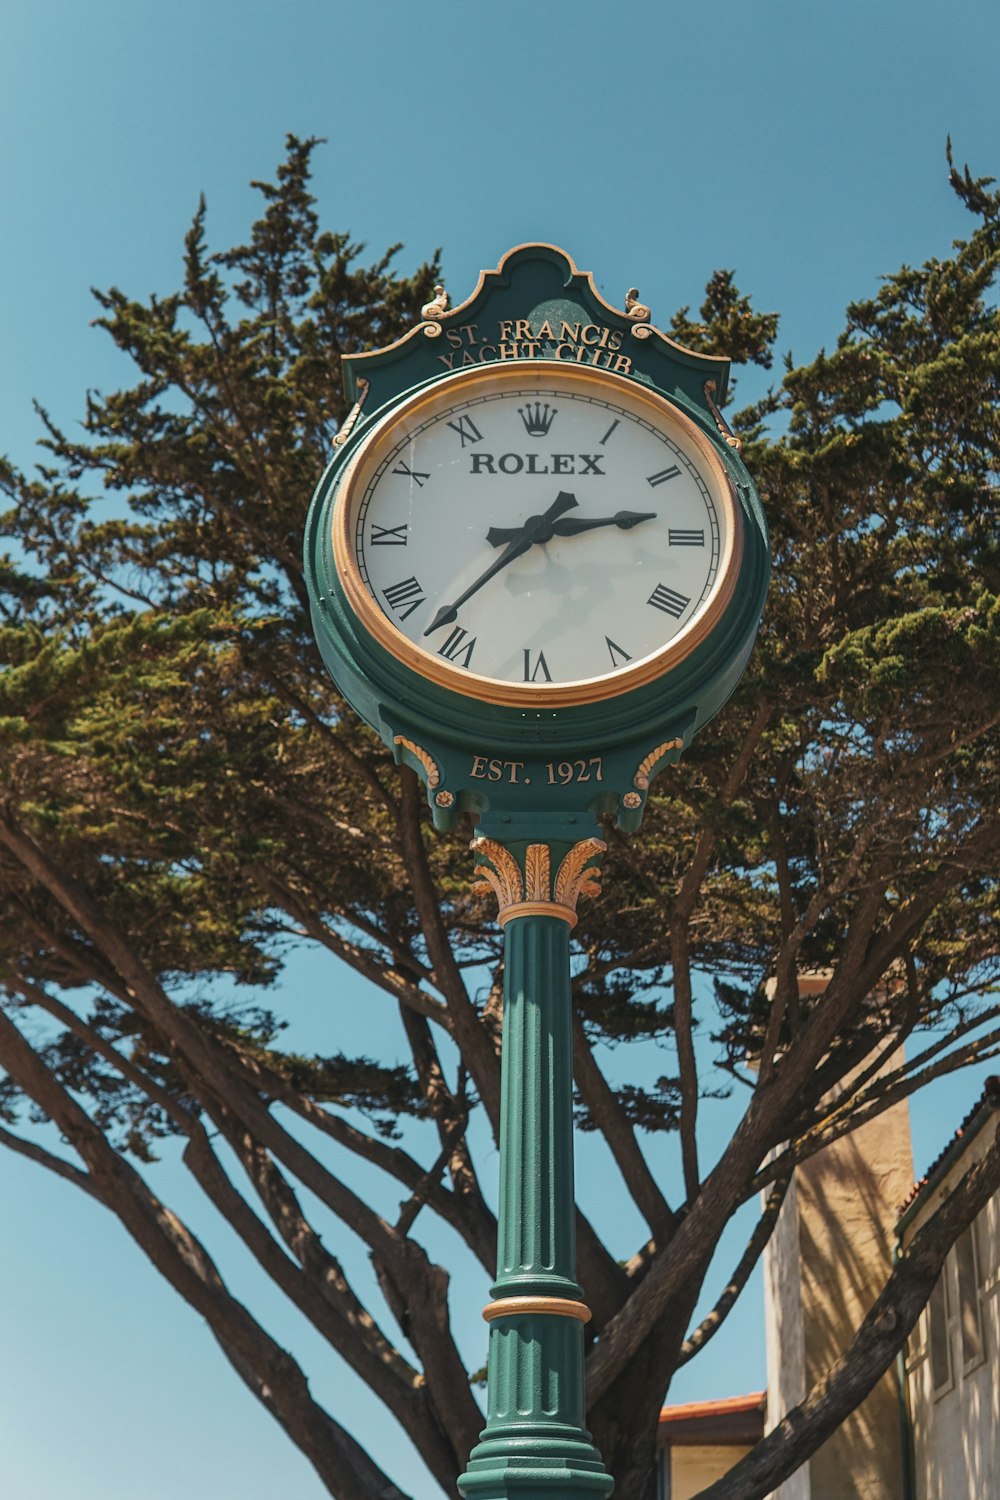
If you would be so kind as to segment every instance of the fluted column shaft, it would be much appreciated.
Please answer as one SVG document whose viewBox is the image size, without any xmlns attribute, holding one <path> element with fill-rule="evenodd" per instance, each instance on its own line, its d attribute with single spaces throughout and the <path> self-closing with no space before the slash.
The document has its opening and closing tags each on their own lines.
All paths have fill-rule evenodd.
<svg viewBox="0 0 1000 1500">
<path fill-rule="evenodd" d="M 529 915 L 508 914 L 505 925 L 505 955 L 498 1272 L 489 1308 L 488 1421 L 459 1487 L 470 1500 L 555 1500 L 608 1495 L 613 1485 L 585 1428 L 583 1327 L 588 1315 L 576 1277 L 572 1102 L 572 1059 L 569 925 L 573 914 L 540 915 L 537 908 Z"/>
</svg>

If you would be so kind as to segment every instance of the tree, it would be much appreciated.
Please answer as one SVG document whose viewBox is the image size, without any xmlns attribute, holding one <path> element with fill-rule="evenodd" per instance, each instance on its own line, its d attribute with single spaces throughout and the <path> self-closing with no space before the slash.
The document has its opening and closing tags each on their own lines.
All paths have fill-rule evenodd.
<svg viewBox="0 0 1000 1500">
<path fill-rule="evenodd" d="M 156 1141 L 173 1135 L 203 1193 L 281 1290 L 385 1403 L 449 1495 L 483 1420 L 449 1325 L 448 1273 L 426 1250 L 420 1227 L 436 1214 L 491 1271 L 497 1227 L 468 1123 L 477 1115 L 498 1127 L 500 944 L 462 839 L 431 834 L 419 785 L 341 705 L 313 647 L 298 549 L 307 500 L 345 413 L 339 355 L 392 340 L 415 321 L 440 272 L 436 260 L 406 279 L 345 236 L 321 232 L 308 184 L 312 142 L 293 138 L 246 246 L 209 254 L 202 206 L 187 237 L 183 290 L 144 302 L 101 292 L 102 324 L 138 368 L 132 388 L 89 398 L 82 439 L 47 424 L 50 458 L 33 479 L 5 468 L 7 550 L 0 562 L 0 1068 L 1 1141 L 101 1201 L 210 1327 L 233 1365 L 341 1500 L 402 1494 L 309 1389 L 304 1371 L 235 1297 L 197 1237 L 153 1192 Z M 623 1265 L 579 1214 L 579 1270 L 594 1316 L 588 1360 L 589 1421 L 623 1500 L 650 1496 L 657 1414 L 674 1371 L 713 1336 L 762 1250 L 793 1165 L 938 1075 L 998 1053 L 997 757 L 1000 558 L 996 522 L 1000 192 L 952 166 L 952 184 L 976 222 L 950 258 L 903 270 L 849 310 L 840 340 L 735 419 L 773 526 L 774 581 L 759 645 L 739 692 L 680 765 L 660 780 L 641 837 L 609 835 L 605 890 L 577 928 L 575 1065 L 579 1127 L 601 1132 L 650 1233 Z M 801 1462 L 864 1396 L 903 1343 L 949 1246 L 1000 1183 L 997 1147 L 902 1258 L 841 1370 L 711 1494 L 753 1500 Z M 290 944 L 308 938 L 329 956 L 333 981 L 349 965 L 398 1013 L 411 1055 L 406 1067 L 357 1056 L 292 1054 L 266 996 Z M 696 321 L 682 308 L 671 329 L 682 342 L 768 367 L 777 327 L 717 272 Z M 723 1083 L 746 1091 L 747 1109 L 719 1160 L 707 1168 L 699 1153 L 698 1104 L 710 1087 L 693 1048 L 704 978 L 716 987 L 708 1022 Z M 690 1327 L 719 1236 L 737 1209 L 764 1189 L 768 1205 L 712 1317 Z M 652 1088 L 609 1086 L 598 1048 L 669 1039 L 677 1065 Z M 682 1201 L 669 1201 L 642 1153 L 642 1133 L 674 1132 L 683 1169 Z M 347 1280 L 337 1250 L 348 1235 L 365 1245 L 382 1301 Z M 336 1164 L 362 1160 L 384 1188 L 362 1198 Z M 822 1000 L 799 998 L 799 970 L 831 970 Z"/>
</svg>

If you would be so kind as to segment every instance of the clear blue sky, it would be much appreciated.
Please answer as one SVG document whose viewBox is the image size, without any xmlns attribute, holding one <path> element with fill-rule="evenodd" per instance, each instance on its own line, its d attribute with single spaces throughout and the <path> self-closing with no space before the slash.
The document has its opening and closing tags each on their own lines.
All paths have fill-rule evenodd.
<svg viewBox="0 0 1000 1500">
<path fill-rule="evenodd" d="M 794 0 L 717 0 L 717 4 L 510 0 L 503 6 L 444 0 L 371 6 L 310 0 L 6 0 L 0 15 L 0 174 L 4 211 L 0 288 L 0 452 L 30 466 L 40 430 L 33 397 L 67 427 L 80 419 L 87 387 L 112 389 L 129 374 L 99 329 L 89 287 L 115 284 L 139 297 L 176 288 L 184 232 L 202 191 L 208 199 L 208 238 L 219 249 L 240 241 L 258 207 L 248 179 L 273 176 L 287 131 L 329 139 L 316 158 L 315 188 L 323 221 L 380 250 L 401 240 L 403 270 L 442 246 L 447 286 L 457 302 L 510 245 L 534 238 L 562 244 L 617 305 L 635 284 L 658 322 L 699 295 L 712 269 L 730 266 L 761 308 L 782 312 L 779 347 L 804 359 L 837 336 L 845 302 L 874 290 L 879 274 L 940 253 L 971 223 L 946 186 L 945 136 L 976 173 L 1000 172 L 996 87 L 1000 12 L 994 0 L 846 0 L 825 7 Z M 108 1215 L 38 1170 L 2 1154 L 0 1432 L 4 1494 L 14 1500 L 270 1500 L 278 1493 L 316 1500 L 324 1493 L 310 1468 L 240 1386 L 197 1317 L 177 1301 Z M 208 1233 L 194 1196 L 168 1158 L 153 1176 L 156 1190 L 204 1231 L 234 1285 L 305 1363 L 315 1388 L 417 1500 L 437 1493 L 382 1415 L 222 1237 Z M 302 956 L 280 996 L 301 1044 L 373 1048 L 377 1012 L 355 984 Z M 726 1332 L 676 1383 L 671 1400 L 732 1394 L 764 1384 L 759 1307 L 754 1289 Z M 936 1154 L 981 1083 L 972 1076 L 940 1090 L 915 1112 L 918 1166 Z M 468 1322 L 467 1348 L 477 1361 L 485 1347 L 480 1279 L 456 1274 L 455 1306 Z M 615 1204 L 616 1187 L 596 1147 L 585 1142 L 580 1163 L 585 1200 Z M 707 1109 L 707 1154 L 730 1109 Z M 621 1207 L 622 1254 L 639 1230 Z M 676 1167 L 666 1148 L 656 1158 L 667 1177 Z"/>
</svg>

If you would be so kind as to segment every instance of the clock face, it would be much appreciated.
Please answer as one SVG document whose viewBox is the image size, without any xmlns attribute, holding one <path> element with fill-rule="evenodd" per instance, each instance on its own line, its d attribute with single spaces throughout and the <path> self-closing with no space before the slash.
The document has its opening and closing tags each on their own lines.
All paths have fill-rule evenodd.
<svg viewBox="0 0 1000 1500">
<path fill-rule="evenodd" d="M 730 482 L 718 454 L 695 424 L 658 395 L 623 377 L 546 360 L 480 367 L 448 377 L 391 411 L 362 442 L 341 480 L 334 520 L 334 554 L 346 595 L 362 622 L 394 656 L 436 682 L 489 702 L 554 706 L 612 697 L 670 670 L 706 636 L 728 602 L 739 565 L 742 532 Z"/>
</svg>

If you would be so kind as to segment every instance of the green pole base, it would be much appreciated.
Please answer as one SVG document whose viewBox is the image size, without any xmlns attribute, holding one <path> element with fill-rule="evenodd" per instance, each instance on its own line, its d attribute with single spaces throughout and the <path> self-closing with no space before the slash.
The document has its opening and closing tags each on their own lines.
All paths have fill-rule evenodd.
<svg viewBox="0 0 1000 1500">
<path fill-rule="evenodd" d="M 582 1325 L 574 1318 L 554 1314 L 510 1315 L 492 1322 L 490 1332 L 489 1412 L 486 1426 L 458 1485 L 467 1500 L 578 1500 L 609 1495 L 614 1485 L 584 1425 Z"/>
<path fill-rule="evenodd" d="M 458 1481 L 458 1487 L 467 1500 L 578 1500 L 589 1500 L 610 1495 L 614 1481 L 604 1468 L 600 1455 L 583 1430 L 564 1424 L 552 1425 L 542 1437 L 536 1423 L 505 1425 L 502 1432 L 490 1433 L 489 1427 L 483 1432 L 483 1439 L 471 1453 L 468 1468 Z"/>
</svg>

